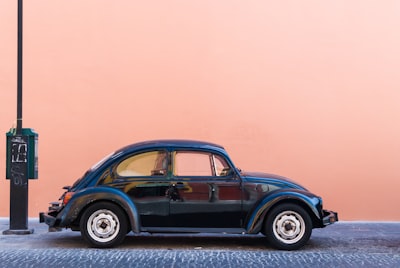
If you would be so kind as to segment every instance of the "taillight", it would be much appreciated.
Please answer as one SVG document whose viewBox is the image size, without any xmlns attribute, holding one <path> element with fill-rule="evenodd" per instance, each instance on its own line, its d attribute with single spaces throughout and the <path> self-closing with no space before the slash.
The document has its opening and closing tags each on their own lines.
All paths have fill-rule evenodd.
<svg viewBox="0 0 400 268">
<path fill-rule="evenodd" d="M 72 197 L 74 193 L 75 192 L 66 192 L 63 198 L 63 204 L 64 206 L 67 205 L 67 204 L 70 200 Z"/>
</svg>

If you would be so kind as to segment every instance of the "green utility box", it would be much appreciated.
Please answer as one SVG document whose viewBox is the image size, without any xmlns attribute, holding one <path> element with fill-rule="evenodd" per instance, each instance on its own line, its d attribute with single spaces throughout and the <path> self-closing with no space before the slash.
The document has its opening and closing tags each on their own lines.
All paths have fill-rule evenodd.
<svg viewBox="0 0 400 268">
<path fill-rule="evenodd" d="M 23 175 L 30 179 L 38 179 L 38 135 L 33 129 L 27 128 L 23 128 L 21 134 L 16 134 L 16 129 L 10 129 L 10 131 L 6 133 L 7 152 L 6 153 L 6 178 L 11 179 L 13 173 L 20 173 L 17 175 Z M 16 167 L 21 164 L 26 165 L 26 171 L 21 169 L 15 170 L 15 166 Z M 27 174 L 21 174 L 21 172 L 26 173 Z"/>
</svg>

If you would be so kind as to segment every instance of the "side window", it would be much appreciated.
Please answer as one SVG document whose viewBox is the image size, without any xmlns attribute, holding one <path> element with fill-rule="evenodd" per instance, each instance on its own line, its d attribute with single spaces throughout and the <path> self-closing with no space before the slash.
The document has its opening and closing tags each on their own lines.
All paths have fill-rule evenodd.
<svg viewBox="0 0 400 268">
<path fill-rule="evenodd" d="M 176 151 L 174 159 L 174 176 L 213 176 L 213 171 L 211 163 L 211 155 L 210 153 L 191 151 Z"/>
<path fill-rule="evenodd" d="M 126 159 L 119 164 L 116 169 L 116 173 L 120 176 L 126 177 L 139 176 L 165 176 L 167 173 L 167 153 L 164 151 L 151 151 L 149 152 L 141 153 L 130 157 Z"/>
<path fill-rule="evenodd" d="M 213 160 L 215 171 L 216 176 L 226 176 L 231 174 L 231 169 L 224 158 L 222 156 L 218 155 L 213 155 Z"/>
<path fill-rule="evenodd" d="M 107 170 L 103 172 L 103 174 L 101 175 L 99 180 L 98 183 L 100 185 L 112 183 L 113 179 L 112 175 L 111 177 L 110 169 L 108 167 Z"/>
</svg>

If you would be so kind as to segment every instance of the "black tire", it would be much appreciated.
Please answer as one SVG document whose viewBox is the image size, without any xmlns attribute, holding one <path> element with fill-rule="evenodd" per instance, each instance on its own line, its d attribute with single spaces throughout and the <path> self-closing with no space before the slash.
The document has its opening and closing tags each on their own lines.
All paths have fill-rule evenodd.
<svg viewBox="0 0 400 268">
<path fill-rule="evenodd" d="M 128 227 L 127 219 L 122 209 L 118 206 L 114 204 L 106 202 L 100 202 L 92 205 L 85 210 L 80 221 L 80 229 L 82 237 L 93 247 L 102 248 L 107 248 L 119 245 L 124 239 L 127 233 Z"/>
<path fill-rule="evenodd" d="M 312 232 L 312 222 L 309 214 L 301 206 L 294 204 L 281 204 L 271 210 L 267 215 L 264 228 L 264 232 L 270 245 L 277 249 L 286 250 L 295 250 L 304 246 L 308 241 Z"/>
</svg>

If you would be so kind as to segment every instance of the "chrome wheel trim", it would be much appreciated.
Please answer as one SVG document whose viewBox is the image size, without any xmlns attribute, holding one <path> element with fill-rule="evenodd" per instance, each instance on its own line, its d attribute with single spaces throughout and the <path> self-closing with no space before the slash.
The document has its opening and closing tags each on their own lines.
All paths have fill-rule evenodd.
<svg viewBox="0 0 400 268">
<path fill-rule="evenodd" d="M 106 243 L 112 240 L 119 234 L 120 228 L 119 218 L 110 210 L 105 209 L 101 209 L 96 211 L 92 213 L 87 222 L 87 230 L 90 237 L 97 242 L 102 243 Z"/>
<path fill-rule="evenodd" d="M 281 242 L 285 244 L 294 244 L 301 240 L 305 233 L 306 229 L 305 222 L 302 216 L 298 213 L 294 211 L 283 211 L 276 216 L 273 222 L 273 232 L 276 238 Z"/>
</svg>

